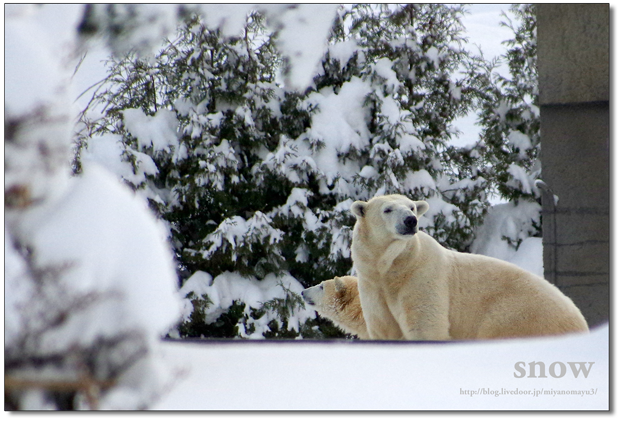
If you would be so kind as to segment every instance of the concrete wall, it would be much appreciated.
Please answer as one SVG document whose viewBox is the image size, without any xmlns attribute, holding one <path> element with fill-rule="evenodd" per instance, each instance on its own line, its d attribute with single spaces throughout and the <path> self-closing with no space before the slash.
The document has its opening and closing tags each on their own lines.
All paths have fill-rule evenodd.
<svg viewBox="0 0 620 423">
<path fill-rule="evenodd" d="M 541 148 L 542 178 L 550 190 L 543 197 L 543 236 L 545 277 L 572 298 L 592 326 L 609 320 L 610 228 L 609 85 L 609 4 L 542 4 L 537 6 L 539 84 L 541 112 Z M 556 203 L 552 195 L 558 196 Z"/>
</svg>

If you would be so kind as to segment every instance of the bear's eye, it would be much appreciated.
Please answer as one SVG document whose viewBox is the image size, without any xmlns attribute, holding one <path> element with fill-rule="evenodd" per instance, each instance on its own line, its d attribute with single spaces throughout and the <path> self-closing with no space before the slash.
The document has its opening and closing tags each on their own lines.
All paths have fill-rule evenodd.
<svg viewBox="0 0 620 423">
<path fill-rule="evenodd" d="M 321 291 L 322 289 L 323 291 L 324 287 L 323 285 L 319 285 Z"/>
<path fill-rule="evenodd" d="M 392 211 L 392 209 L 390 208 L 386 208 L 384 211 L 384 213 L 391 213 Z"/>
</svg>

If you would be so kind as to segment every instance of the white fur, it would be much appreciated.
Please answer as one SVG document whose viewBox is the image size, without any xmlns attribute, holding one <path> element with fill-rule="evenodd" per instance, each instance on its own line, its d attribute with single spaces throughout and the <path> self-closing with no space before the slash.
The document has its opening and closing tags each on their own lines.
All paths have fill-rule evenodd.
<svg viewBox="0 0 620 423">
<path fill-rule="evenodd" d="M 358 285 L 361 304 L 369 336 L 374 339 L 442 340 L 453 339 L 493 338 L 546 335 L 588 330 L 585 320 L 573 302 L 547 281 L 506 262 L 480 255 L 459 253 L 446 249 L 425 233 L 415 230 L 413 234 L 405 233 L 405 220 L 410 216 L 420 217 L 428 208 L 427 202 L 415 202 L 399 195 L 377 197 L 368 202 L 355 202 L 351 208 L 357 219 L 353 234 L 352 255 L 358 275 Z"/>
<path fill-rule="evenodd" d="M 346 332 L 356 335 L 361 339 L 369 339 L 360 303 L 357 280 L 354 276 L 344 276 L 321 282 L 321 283 L 315 286 L 302 291 L 302 296 L 306 302 L 316 309 L 317 312 L 322 316 L 329 319 L 339 327 Z"/>
</svg>

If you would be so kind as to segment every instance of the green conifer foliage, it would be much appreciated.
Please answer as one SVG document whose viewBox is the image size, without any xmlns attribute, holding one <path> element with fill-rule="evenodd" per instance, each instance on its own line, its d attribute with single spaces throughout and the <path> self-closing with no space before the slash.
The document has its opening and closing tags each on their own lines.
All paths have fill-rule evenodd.
<svg viewBox="0 0 620 423">
<path fill-rule="evenodd" d="M 503 198 L 530 211 L 521 217 L 523 228 L 518 236 L 507 236 L 505 241 L 517 248 L 523 238 L 529 236 L 541 236 L 541 219 L 540 210 L 541 194 L 536 184 L 536 180 L 541 179 L 540 146 L 540 113 L 539 108 L 536 42 L 536 18 L 533 5 L 513 5 L 501 24 L 513 31 L 514 37 L 504 42 L 508 49 L 502 58 L 508 66 L 510 77 L 505 77 L 491 71 L 492 66 L 489 67 L 487 89 L 480 92 L 483 95 L 479 115 L 479 122 L 482 127 L 480 149 L 486 164 L 484 171 L 485 177 L 492 182 L 491 186 Z"/>
<path fill-rule="evenodd" d="M 471 240 L 471 228 L 480 222 L 488 203 L 486 197 L 488 182 L 472 169 L 476 163 L 469 158 L 477 156 L 468 149 L 454 150 L 448 143 L 457 134 L 451 122 L 470 111 L 477 99 L 484 79 L 484 63 L 480 57 L 471 57 L 464 47 L 463 28 L 460 19 L 465 10 L 456 6 L 411 4 L 401 7 L 390 5 L 356 5 L 342 13 L 336 24 L 331 41 L 330 52 L 323 64 L 323 73 L 314 80 L 318 89 L 331 87 L 336 94 L 351 84 L 365 84 L 364 108 L 369 141 L 361 148 L 351 149 L 343 158 L 358 162 L 361 170 L 351 178 L 356 190 L 354 194 L 363 199 L 384 193 L 400 193 L 415 198 L 431 200 L 433 205 L 425 228 L 443 244 L 454 249 L 465 250 Z M 348 44 L 355 44 L 355 52 L 345 64 L 337 55 Z"/>
<path fill-rule="evenodd" d="M 287 91 L 279 81 L 284 64 L 275 46 L 276 34 L 267 31 L 260 13 L 248 15 L 245 31 L 237 37 L 223 37 L 219 31 L 206 27 L 197 16 L 186 21 L 152 61 L 132 56 L 110 60 L 110 75 L 88 107 L 103 114 L 96 120 L 83 113 L 84 130 L 78 135 L 75 169 L 79 171 L 81 154 L 105 136 L 114 136 L 122 146 L 121 160 L 130 164 L 134 174 L 125 177 L 127 183 L 145 196 L 168 228 L 170 241 L 177 259 L 180 287 L 196 272 L 262 280 L 279 277 L 283 294 L 256 306 L 237 299 L 217 318 L 209 317 L 216 299 L 199 292 L 189 292 L 187 300 L 193 310 L 177 330 L 182 337 L 245 337 L 260 334 L 267 338 L 296 337 L 328 337 L 344 335 L 324 319 L 298 319 L 305 305 L 284 281 L 294 279 L 305 287 L 352 272 L 350 245 L 354 219 L 348 209 L 353 201 L 381 194 L 398 193 L 432 203 L 420 226 L 448 248 L 466 251 L 489 204 L 487 198 L 496 183 L 501 193 L 509 193 L 510 181 L 502 181 L 499 159 L 511 130 L 533 135 L 534 124 L 515 125 L 492 114 L 492 104 L 510 85 L 489 89 L 491 66 L 478 57 L 472 57 L 464 48 L 463 8 L 452 5 L 362 5 L 341 7 L 313 85 L 304 92 Z M 452 121 L 471 111 L 481 98 L 485 101 L 485 141 L 471 148 L 453 148 L 449 142 L 457 134 Z M 514 148 L 501 159 L 520 158 L 528 170 L 535 159 L 534 151 L 518 151 Z M 517 97 L 527 92 L 528 87 L 519 85 L 507 97 L 521 115 L 532 108 L 517 105 Z"/>
</svg>

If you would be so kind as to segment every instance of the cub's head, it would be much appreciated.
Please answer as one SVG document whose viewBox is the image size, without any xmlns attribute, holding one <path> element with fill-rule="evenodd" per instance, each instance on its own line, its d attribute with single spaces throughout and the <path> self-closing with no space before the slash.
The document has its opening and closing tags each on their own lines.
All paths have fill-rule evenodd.
<svg viewBox="0 0 620 423">
<path fill-rule="evenodd" d="M 362 227 L 371 233 L 373 237 L 387 238 L 392 239 L 408 239 L 416 234 L 418 230 L 419 224 L 418 220 L 429 208 L 429 204 L 424 201 L 414 201 L 402 195 L 388 195 L 376 197 L 367 202 L 357 201 L 352 204 L 351 210 L 357 218 L 357 227 Z"/>
<path fill-rule="evenodd" d="M 353 302 L 359 302 L 359 295 L 356 277 L 344 276 L 324 281 L 313 287 L 303 290 L 301 294 L 306 303 L 312 306 L 323 316 L 337 321 L 338 316 Z"/>
</svg>

